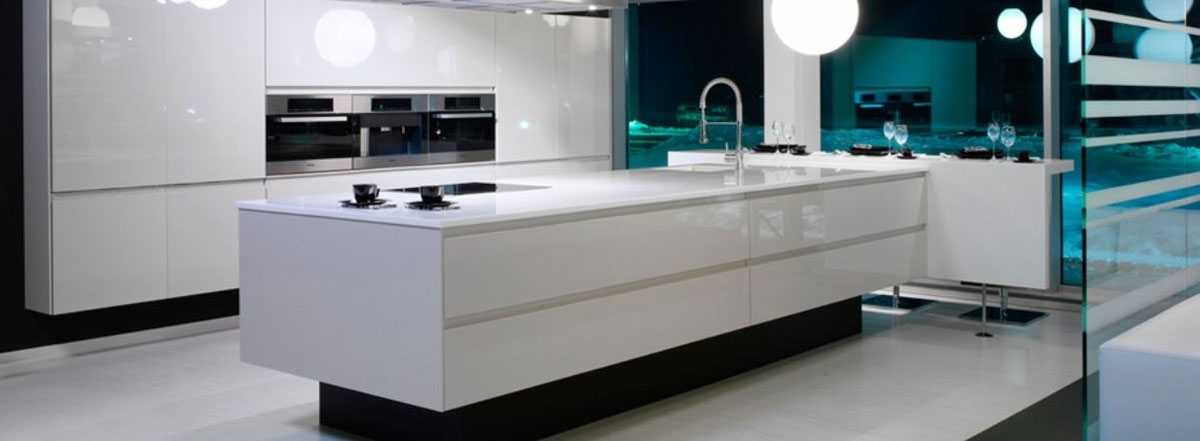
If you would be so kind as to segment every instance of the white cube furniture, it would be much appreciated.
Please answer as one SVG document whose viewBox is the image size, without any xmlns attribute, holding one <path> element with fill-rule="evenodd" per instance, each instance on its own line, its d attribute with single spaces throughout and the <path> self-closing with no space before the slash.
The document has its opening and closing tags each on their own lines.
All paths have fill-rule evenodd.
<svg viewBox="0 0 1200 441">
<path fill-rule="evenodd" d="M 1099 354 L 1100 376 L 1099 400 L 1100 410 L 1100 437 L 1107 441 L 1130 440 L 1194 440 L 1200 438 L 1200 296 L 1186 301 L 1101 345 Z"/>
</svg>

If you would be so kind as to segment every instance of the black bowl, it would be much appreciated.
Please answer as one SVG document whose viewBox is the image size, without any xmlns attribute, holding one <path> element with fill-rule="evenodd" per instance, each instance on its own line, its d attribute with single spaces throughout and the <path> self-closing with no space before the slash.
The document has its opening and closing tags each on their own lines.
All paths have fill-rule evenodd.
<svg viewBox="0 0 1200 441">
<path fill-rule="evenodd" d="M 379 187 L 375 184 L 355 184 L 353 187 L 353 191 L 354 199 L 357 203 L 362 204 L 369 203 L 377 199 L 380 192 Z"/>
</svg>

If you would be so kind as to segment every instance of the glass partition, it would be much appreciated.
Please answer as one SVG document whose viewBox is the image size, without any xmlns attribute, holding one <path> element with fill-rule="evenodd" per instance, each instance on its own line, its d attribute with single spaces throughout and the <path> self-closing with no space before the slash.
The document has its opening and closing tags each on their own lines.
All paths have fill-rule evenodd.
<svg viewBox="0 0 1200 441">
<path fill-rule="evenodd" d="M 1191 296 L 1200 277 L 1197 254 L 1200 226 L 1200 168 L 1200 156 L 1194 132 L 1197 124 L 1197 78 L 1193 64 L 1200 20 L 1190 1 L 1120 0 L 1081 0 L 1085 27 L 1095 29 L 1095 44 L 1083 61 L 1083 136 L 1085 232 L 1086 373 L 1090 376 L 1088 428 L 1089 440 L 1104 437 L 1099 402 L 1105 398 L 1105 381 L 1119 374 L 1106 369 L 1100 358 L 1104 344 Z"/>
</svg>

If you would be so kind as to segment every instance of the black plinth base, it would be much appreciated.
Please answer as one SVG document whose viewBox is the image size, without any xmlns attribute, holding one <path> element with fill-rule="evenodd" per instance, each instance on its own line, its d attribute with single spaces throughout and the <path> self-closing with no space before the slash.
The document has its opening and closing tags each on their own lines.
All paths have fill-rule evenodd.
<svg viewBox="0 0 1200 441">
<path fill-rule="evenodd" d="M 1047 316 L 1047 314 L 1040 312 L 1014 309 L 1010 308 L 1003 312 L 999 307 L 988 306 L 988 319 L 989 323 L 999 323 L 1026 326 L 1035 322 Z M 980 314 L 981 308 L 976 308 L 959 316 L 963 318 L 977 321 L 981 320 Z"/>
<path fill-rule="evenodd" d="M 885 308 L 895 308 L 905 310 L 914 311 L 927 306 L 937 303 L 937 302 L 930 300 L 901 297 L 897 308 L 894 304 L 894 297 L 889 295 L 865 295 L 862 300 L 862 305 L 866 305 Z"/>
<path fill-rule="evenodd" d="M 721 380 L 857 334 L 861 333 L 861 301 L 857 297 L 809 311 L 704 340 L 445 412 L 438 412 L 323 383 L 320 387 L 320 419 L 323 426 L 379 440 L 527 440 L 543 438 Z"/>
</svg>

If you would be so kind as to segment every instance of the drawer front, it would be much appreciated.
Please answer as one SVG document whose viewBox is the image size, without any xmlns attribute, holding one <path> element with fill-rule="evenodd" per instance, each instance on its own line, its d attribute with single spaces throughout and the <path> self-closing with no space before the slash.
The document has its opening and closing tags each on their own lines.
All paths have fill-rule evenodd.
<svg viewBox="0 0 1200 441">
<path fill-rule="evenodd" d="M 748 257 L 748 202 L 737 201 L 541 226 L 449 238 L 444 241 L 445 262 L 445 315 L 451 318 L 560 297 L 742 260 Z"/>
<path fill-rule="evenodd" d="M 751 267 L 751 300 L 752 322 L 756 324 L 806 311 L 882 288 L 919 278 L 924 272 L 925 257 L 925 233 L 911 233 L 903 235 L 814 254 L 805 255 Z"/>
<path fill-rule="evenodd" d="M 446 330 L 445 337 L 446 407 L 451 409 L 643 356 L 745 327 L 749 320 L 748 269 L 731 271 L 472 325 Z"/>
<path fill-rule="evenodd" d="M 914 178 L 905 180 L 764 198 L 753 200 L 753 234 L 752 255 L 757 257 L 924 224 L 926 216 L 925 191 L 925 178 Z"/>
</svg>

